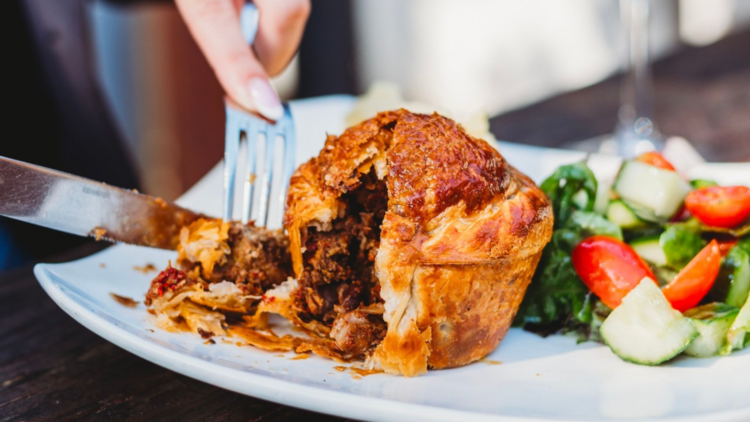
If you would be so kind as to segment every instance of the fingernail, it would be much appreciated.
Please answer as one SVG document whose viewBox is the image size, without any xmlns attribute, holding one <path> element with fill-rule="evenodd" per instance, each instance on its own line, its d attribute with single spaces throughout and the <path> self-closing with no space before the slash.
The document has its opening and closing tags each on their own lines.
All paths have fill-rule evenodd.
<svg viewBox="0 0 750 422">
<path fill-rule="evenodd" d="M 268 81 L 262 78 L 256 77 L 249 81 L 249 88 L 250 96 L 257 111 L 265 117 L 274 121 L 280 119 L 283 115 L 284 111 L 280 101 L 275 91 Z"/>
</svg>

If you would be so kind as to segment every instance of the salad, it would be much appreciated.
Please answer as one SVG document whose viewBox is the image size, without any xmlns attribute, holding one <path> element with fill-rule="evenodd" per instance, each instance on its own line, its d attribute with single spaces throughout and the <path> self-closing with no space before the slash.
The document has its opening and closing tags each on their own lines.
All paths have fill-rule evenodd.
<svg viewBox="0 0 750 422">
<path fill-rule="evenodd" d="M 538 334 L 573 333 L 582 341 L 604 342 L 621 359 L 638 364 L 657 365 L 682 353 L 696 357 L 725 355 L 745 347 L 750 341 L 750 194 L 750 188 L 743 186 L 720 186 L 709 180 L 686 180 L 659 152 L 649 152 L 633 160 L 624 161 L 612 186 L 600 184 L 584 161 L 560 167 L 540 185 L 552 201 L 556 220 L 552 240 L 545 248 L 540 262 L 513 324 Z"/>
</svg>

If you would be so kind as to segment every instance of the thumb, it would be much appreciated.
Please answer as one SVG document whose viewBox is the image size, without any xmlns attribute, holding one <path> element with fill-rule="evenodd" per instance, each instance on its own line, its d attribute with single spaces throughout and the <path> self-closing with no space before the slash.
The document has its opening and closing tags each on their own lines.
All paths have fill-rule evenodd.
<svg viewBox="0 0 750 422">
<path fill-rule="evenodd" d="M 233 0 L 176 0 L 177 5 L 190 31 L 215 73 L 226 94 L 243 107 L 256 111 L 270 120 L 277 120 L 283 116 L 283 108 L 277 94 L 271 85 L 264 69 L 250 47 L 245 43 L 240 26 L 238 11 Z"/>
</svg>

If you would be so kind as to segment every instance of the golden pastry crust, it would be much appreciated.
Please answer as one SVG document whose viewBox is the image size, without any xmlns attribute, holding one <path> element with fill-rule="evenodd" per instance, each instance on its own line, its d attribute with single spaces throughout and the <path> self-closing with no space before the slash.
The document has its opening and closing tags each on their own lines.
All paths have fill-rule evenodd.
<svg viewBox="0 0 750 422">
<path fill-rule="evenodd" d="M 508 330 L 544 247 L 551 237 L 553 221 L 552 210 L 546 197 L 533 182 L 506 163 L 502 156 L 485 142 L 471 137 L 451 120 L 437 115 L 413 114 L 403 109 L 383 113 L 346 131 L 339 137 L 329 136 L 319 156 L 302 165 L 291 178 L 285 218 L 295 273 L 299 276 L 302 271 L 302 248 L 309 227 L 327 231 L 332 221 L 347 212 L 339 197 L 359 186 L 361 177 L 374 167 L 377 177 L 385 180 L 388 192 L 388 206 L 381 228 L 381 236 L 374 267 L 385 305 L 384 319 L 388 325 L 387 333 L 370 358 L 371 364 L 388 372 L 412 376 L 425 372 L 429 368 L 445 368 L 463 365 L 479 359 L 494 349 Z"/>
</svg>

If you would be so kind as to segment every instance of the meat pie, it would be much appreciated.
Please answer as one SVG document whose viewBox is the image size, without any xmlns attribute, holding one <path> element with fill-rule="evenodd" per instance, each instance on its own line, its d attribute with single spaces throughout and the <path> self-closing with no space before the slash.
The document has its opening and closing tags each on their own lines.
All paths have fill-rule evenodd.
<svg viewBox="0 0 750 422">
<path fill-rule="evenodd" d="M 297 285 L 287 301 L 294 319 L 300 322 L 317 321 L 331 330 L 326 333 L 340 349 L 367 360 L 372 367 L 411 376 L 425 372 L 429 368 L 457 367 L 479 359 L 493 350 L 507 332 L 544 248 L 551 236 L 554 216 L 547 198 L 531 180 L 508 164 L 500 154 L 485 142 L 468 136 L 458 124 L 437 114 L 423 115 L 402 110 L 385 112 L 344 132 L 340 137 L 329 136 L 319 156 L 302 165 L 292 176 L 285 217 Z"/>
<path fill-rule="evenodd" d="M 411 376 L 423 373 L 429 368 L 450 368 L 474 362 L 492 351 L 506 334 L 552 232 L 553 216 L 549 200 L 531 180 L 508 164 L 498 152 L 482 140 L 471 137 L 456 123 L 442 116 L 417 114 L 401 110 L 382 113 L 345 131 L 340 137 L 329 135 L 321 154 L 299 167 L 291 178 L 284 223 L 288 235 L 216 221 L 204 221 L 184 231 L 179 264 L 184 272 L 172 268 L 155 279 L 147 299 L 159 317 L 173 322 L 181 318 L 196 332 L 240 334 L 248 343 L 267 349 L 312 352 L 341 361 L 365 360 L 370 369 Z M 268 313 L 280 314 L 308 333 L 306 337 L 276 335 L 266 322 Z M 229 326 L 223 316 L 232 313 L 242 316 L 242 326 Z M 181 293 L 185 304 L 183 308 L 176 307 Z M 201 324 L 202 319 L 213 318 L 213 324 Z"/>
</svg>

